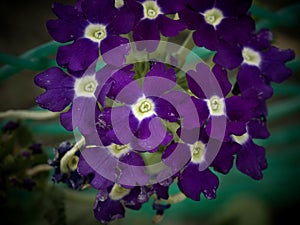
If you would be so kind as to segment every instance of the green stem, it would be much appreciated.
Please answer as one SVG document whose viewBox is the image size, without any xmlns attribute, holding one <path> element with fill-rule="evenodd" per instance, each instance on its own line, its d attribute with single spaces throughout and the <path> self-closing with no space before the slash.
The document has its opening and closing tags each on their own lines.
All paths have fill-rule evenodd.
<svg viewBox="0 0 300 225">
<path fill-rule="evenodd" d="M 2 55 L 2 59 L 4 61 L 8 61 L 13 64 L 11 65 L 16 65 L 16 64 L 20 66 L 26 63 L 25 62 L 25 61 L 30 62 L 30 65 L 25 65 L 25 69 L 26 68 L 33 66 L 32 61 L 39 59 L 43 62 L 41 65 L 35 68 L 31 68 L 31 69 L 38 70 L 42 70 L 47 68 L 52 65 L 53 65 L 53 60 L 48 60 L 46 59 L 47 57 L 56 53 L 59 46 L 65 45 L 63 44 L 56 42 L 53 41 L 46 43 L 30 50 L 26 52 L 19 57 L 20 58 L 17 62 L 13 62 L 14 56 L 7 56 L 9 57 L 5 59 L 3 57 L 8 55 Z M 18 72 L 22 70 L 24 67 L 20 68 L 21 67 L 15 67 L 10 65 L 6 65 L 0 68 L 0 81 L 8 78 Z M 64 43 L 67 44 L 69 43 Z"/>
<path fill-rule="evenodd" d="M 45 111 L 39 112 L 41 111 L 37 111 L 19 110 L 7 110 L 9 111 L 1 112 L 0 113 L 0 119 L 23 119 L 42 120 L 46 120 L 53 119 L 59 116 L 59 113 L 55 112 Z"/>
<path fill-rule="evenodd" d="M 29 69 L 34 70 L 38 70 L 43 68 L 43 64 L 45 64 L 45 62 L 43 62 L 43 58 L 32 58 L 28 59 L 6 54 L 4 53 L 0 53 L 0 63 L 5 64 L 19 68 Z"/>
</svg>

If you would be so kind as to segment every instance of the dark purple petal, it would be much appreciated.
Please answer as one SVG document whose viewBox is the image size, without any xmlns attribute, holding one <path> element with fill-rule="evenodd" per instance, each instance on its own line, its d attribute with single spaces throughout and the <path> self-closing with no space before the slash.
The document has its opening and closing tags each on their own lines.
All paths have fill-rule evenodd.
<svg viewBox="0 0 300 225">
<path fill-rule="evenodd" d="M 191 157 L 191 153 L 189 148 L 190 147 L 185 144 L 179 143 L 171 143 L 173 144 L 169 145 L 163 153 L 162 158 L 163 162 L 170 168 L 173 174 L 172 175 L 178 172 L 179 171 L 190 161 Z"/>
<path fill-rule="evenodd" d="M 130 142 L 132 140 L 133 136 L 131 129 L 131 125 L 132 121 L 130 116 L 131 108 L 127 106 L 119 106 L 111 108 L 111 114 L 107 115 L 111 116 L 111 120 L 113 136 L 116 136 L 120 143 L 126 144 Z"/>
<path fill-rule="evenodd" d="M 254 33 L 255 31 L 255 21 L 249 16 L 242 16 L 244 17 L 236 18 L 230 18 L 222 20 L 222 21 L 218 26 L 218 34 L 227 41 L 231 43 L 245 43 L 245 40 L 249 40 L 250 39 L 250 35 Z"/>
<path fill-rule="evenodd" d="M 168 0 L 157 0 L 157 2 L 161 10 L 164 14 L 174 14 L 183 9 L 187 3 L 189 1 L 187 0 L 172 0 L 171 2 Z"/>
<path fill-rule="evenodd" d="M 74 90 L 70 89 L 60 88 L 62 89 L 56 88 L 58 89 L 53 89 L 47 90 L 47 91 L 36 98 L 36 103 L 40 106 L 54 112 L 59 112 L 63 110 L 70 104 L 73 99 L 74 95 Z"/>
<path fill-rule="evenodd" d="M 116 14 L 117 10 L 114 6 L 114 1 L 108 0 L 100 0 L 102 1 L 94 0 L 86 0 L 81 3 L 82 10 L 88 20 L 93 23 L 98 23 L 106 25 L 110 22 L 112 21 Z"/>
<path fill-rule="evenodd" d="M 70 44 L 72 45 L 62 46 L 58 48 L 57 57 L 57 62 L 60 66 L 65 67 L 73 71 L 81 71 L 85 69 L 91 65 L 98 57 L 99 56 L 99 52 L 98 43 L 96 43 L 84 38 L 76 40 L 74 43 Z"/>
<path fill-rule="evenodd" d="M 196 0 L 189 0 L 189 2 L 188 2 L 192 9 L 198 12 L 202 12 L 202 13 L 209 9 L 213 8 L 213 7 L 215 4 L 215 0 L 200 0 L 202 1 Z"/>
<path fill-rule="evenodd" d="M 90 148 L 85 148 L 85 149 L 81 151 L 81 154 L 86 163 L 91 169 L 93 171 L 94 177 L 91 183 L 92 186 L 98 189 L 103 189 L 108 187 L 108 185 L 112 185 L 113 183 L 117 181 L 118 176 L 120 175 L 120 171 L 118 170 L 120 162 L 119 162 L 118 158 L 114 157 L 111 153 L 108 148 L 100 146 L 96 147 Z M 81 173 L 85 173 L 86 166 L 80 170 Z"/>
<path fill-rule="evenodd" d="M 262 170 L 266 169 L 267 168 L 267 164 L 265 156 L 265 150 L 264 148 L 253 143 L 254 142 L 250 139 L 245 143 L 237 154 L 236 165 L 239 171 L 257 180 L 262 179 Z"/>
<path fill-rule="evenodd" d="M 80 12 L 82 12 L 82 10 L 81 5 L 84 0 L 77 0 L 74 5 L 74 8 Z"/>
<path fill-rule="evenodd" d="M 216 171 L 226 174 L 229 172 L 233 165 L 234 156 L 233 156 L 236 152 L 237 151 L 236 147 L 237 145 L 232 144 L 228 142 L 224 142 L 221 147 L 216 157 L 212 163 L 211 165 L 214 169 Z"/>
<path fill-rule="evenodd" d="M 130 47 L 128 39 L 115 35 L 110 35 L 100 43 L 100 50 L 103 57 L 104 61 L 108 64 L 116 66 L 119 66 L 124 64 L 126 60 L 126 55 L 128 55 L 130 51 Z"/>
<path fill-rule="evenodd" d="M 266 51 L 261 53 L 262 55 L 262 62 L 260 67 L 263 74 L 271 81 L 273 81 L 277 83 L 280 83 L 287 79 L 292 75 L 292 70 L 286 67 L 284 63 L 289 60 L 293 59 L 295 57 L 295 53 L 291 50 L 282 50 L 275 47 L 271 47 L 270 49 Z"/>
<path fill-rule="evenodd" d="M 186 93 L 182 91 L 179 91 L 175 90 L 177 91 L 172 91 L 168 92 L 161 97 L 161 98 L 166 100 L 167 101 L 172 104 L 172 105 L 179 115 L 180 116 L 181 126 L 186 129 L 192 129 L 196 127 L 199 127 L 199 121 L 197 109 L 191 97 Z M 203 116 L 203 114 L 200 115 Z"/>
<path fill-rule="evenodd" d="M 153 185 L 153 187 L 158 198 L 161 199 L 168 199 L 169 197 L 169 192 L 168 194 L 169 188 L 169 186 L 165 186 L 158 183 L 157 183 Z"/>
<path fill-rule="evenodd" d="M 237 136 L 240 136 L 246 133 L 247 129 L 246 131 L 246 124 L 243 122 L 232 121 L 228 121 L 227 124 L 226 133 L 226 137 L 228 137 L 230 137 L 228 136 L 233 134 Z M 226 141 L 229 141 L 229 139 L 227 138 Z"/>
<path fill-rule="evenodd" d="M 78 173 L 82 176 L 86 176 L 93 175 L 93 179 L 92 179 L 91 183 L 94 188 L 104 189 L 112 185 L 113 183 L 113 182 L 106 179 L 95 171 L 87 162 L 83 156 L 80 156 L 78 164 Z"/>
<path fill-rule="evenodd" d="M 123 184 L 130 185 L 134 184 L 138 186 L 142 186 L 148 183 L 149 183 L 149 176 L 150 175 L 146 174 L 146 169 L 144 161 L 142 157 L 137 153 L 133 152 L 130 152 L 124 156 L 120 158 L 120 162 L 124 164 L 120 164 L 119 167 L 121 171 L 120 178 L 119 176 L 118 183 Z"/>
<path fill-rule="evenodd" d="M 232 87 L 231 83 L 230 83 L 228 78 L 227 71 L 225 69 L 218 65 L 215 65 L 212 70 L 213 73 L 217 80 L 219 85 L 222 90 L 223 95 L 224 97 L 227 96 L 230 91 Z"/>
<path fill-rule="evenodd" d="M 255 91 L 258 98 L 261 99 L 266 99 L 270 98 L 273 94 L 273 88 L 267 83 L 265 79 L 261 74 L 260 69 L 254 66 L 250 66 L 246 64 L 243 64 L 240 68 L 237 77 L 237 81 L 239 86 L 240 92 L 241 90 L 242 95 L 247 96 L 249 91 L 249 89 Z"/>
<path fill-rule="evenodd" d="M 240 65 L 241 64 L 243 60 L 241 51 L 240 47 L 233 45 L 231 45 L 225 42 L 220 40 L 219 43 L 218 50 L 213 59 L 214 62 L 228 69 L 233 69 Z"/>
<path fill-rule="evenodd" d="M 147 74 L 145 78 L 144 79 L 143 88 L 143 92 L 145 96 L 150 96 L 159 97 L 164 93 L 174 88 L 176 84 L 176 77 L 175 72 L 172 68 L 165 70 L 164 66 L 165 65 L 160 63 L 156 63 Z"/>
<path fill-rule="evenodd" d="M 122 7 L 112 22 L 109 24 L 107 29 L 110 34 L 114 34 L 117 35 L 122 34 L 126 34 L 130 32 L 134 26 L 135 16 L 135 14 L 126 7 Z"/>
<path fill-rule="evenodd" d="M 193 78 L 197 76 L 197 73 L 194 71 L 188 71 L 187 75 L 186 73 L 186 77 L 188 84 L 188 86 L 192 93 L 197 96 L 197 97 L 201 99 L 205 99 L 206 97 L 204 93 L 203 92 L 202 88 L 200 86 L 200 82 L 195 82 L 197 81 Z"/>
<path fill-rule="evenodd" d="M 72 111 L 72 119 L 73 127 L 77 127 L 78 126 L 79 131 L 83 134 L 87 134 L 91 133 L 95 131 L 96 124 L 95 123 L 95 108 L 98 107 L 97 102 L 96 104 L 96 99 L 91 97 L 78 97 L 73 100 Z"/>
<path fill-rule="evenodd" d="M 181 128 L 178 129 L 176 133 L 181 140 L 185 143 L 189 145 L 191 145 L 200 140 L 201 127 L 197 127 L 193 129 L 185 129 L 181 127 Z"/>
<path fill-rule="evenodd" d="M 221 116 L 211 116 L 208 121 L 207 123 L 206 130 L 207 134 L 212 138 L 222 141 L 226 141 L 230 138 L 228 137 L 229 133 L 228 122 L 225 115 Z M 244 126 L 245 128 L 245 125 Z"/>
<path fill-rule="evenodd" d="M 160 62 L 155 62 L 149 71 L 146 75 L 146 77 L 160 77 L 168 79 L 175 83 L 176 83 L 176 74 L 173 68 L 170 68 L 166 69 L 164 64 Z"/>
<path fill-rule="evenodd" d="M 232 96 L 232 97 L 225 99 L 226 109 L 226 113 L 228 117 L 231 121 L 235 121 L 246 122 L 250 120 L 254 115 L 254 110 L 258 103 L 257 99 L 251 98 L 253 99 L 246 99 L 240 96 Z"/>
<path fill-rule="evenodd" d="M 158 27 L 160 32 L 166 37 L 172 37 L 178 35 L 180 31 L 184 30 L 186 27 L 186 26 L 182 21 L 178 20 L 174 20 L 169 18 L 164 15 L 160 15 L 157 19 L 158 23 Z"/>
<path fill-rule="evenodd" d="M 247 124 L 248 132 L 251 136 L 252 138 L 256 138 L 265 139 L 269 137 L 270 135 L 270 134 L 267 128 L 267 124 L 265 120 L 265 117 L 261 117 L 259 118 L 254 118 Z"/>
<path fill-rule="evenodd" d="M 146 19 L 139 22 L 133 31 L 133 37 L 134 41 L 139 41 L 150 40 L 159 41 L 160 39 L 160 35 L 157 23 L 155 20 L 153 20 Z M 140 50 L 146 49 L 147 51 L 152 52 L 157 48 L 158 43 L 156 44 L 152 42 L 150 43 L 137 43 L 137 48 Z"/>
<path fill-rule="evenodd" d="M 87 25 L 85 21 L 77 21 L 73 23 L 63 20 L 51 20 L 47 21 L 47 28 L 50 35 L 52 36 L 54 40 L 64 43 L 72 40 L 77 39 L 83 36 L 85 27 Z"/>
<path fill-rule="evenodd" d="M 216 190 L 219 184 L 219 181 L 217 176 L 208 169 L 207 169 L 203 171 L 199 171 L 199 167 L 198 164 L 196 164 L 190 163 L 184 170 L 180 177 L 179 176 L 178 185 L 179 189 L 188 197 L 196 201 L 200 201 L 200 195 L 202 192 L 207 199 L 212 199 L 216 197 Z"/>
<path fill-rule="evenodd" d="M 200 47 L 204 46 L 205 47 L 208 49 L 212 50 L 216 50 L 218 46 L 219 40 L 217 36 L 217 34 L 213 26 L 209 25 L 210 24 L 202 23 L 193 34 L 193 39 L 196 45 Z"/>
<path fill-rule="evenodd" d="M 103 201 L 101 201 L 102 198 L 100 197 L 96 199 L 94 207 L 94 215 L 101 223 L 106 224 L 111 221 L 114 220 L 122 218 L 125 216 L 125 211 L 124 207 L 120 201 L 116 201 L 109 198 Z"/>
<path fill-rule="evenodd" d="M 135 186 L 137 187 L 132 188 L 129 194 L 125 196 L 122 200 L 123 201 L 126 208 L 129 208 L 135 210 L 139 210 L 142 206 L 142 204 L 149 201 L 149 197 L 152 195 L 153 191 L 150 189 L 143 186 L 141 187 Z"/>
<path fill-rule="evenodd" d="M 37 75 L 34 79 L 35 84 L 39 86 L 48 90 L 51 89 L 73 89 L 74 87 L 75 79 L 72 77 L 63 72 L 60 68 L 56 67 L 52 67 Z"/>
<path fill-rule="evenodd" d="M 139 82 L 133 81 L 123 86 L 119 85 L 121 86 L 119 87 L 123 89 L 118 90 L 118 93 L 117 98 L 115 95 L 115 99 L 116 101 L 124 103 L 128 105 L 132 105 L 136 103 L 139 98 L 143 97 L 143 94 L 138 83 Z"/>
<path fill-rule="evenodd" d="M 227 1 L 220 0 L 216 0 L 216 7 L 220 9 L 226 17 L 232 17 L 236 16 L 237 17 L 243 15 L 245 15 L 249 9 L 252 3 L 252 0 L 242 0 L 244 1 L 236 0 L 225 0 Z"/>
<path fill-rule="evenodd" d="M 109 92 L 107 94 L 108 97 L 112 99 L 115 99 L 116 97 L 123 88 L 133 81 L 134 73 L 132 70 L 133 66 L 131 65 L 129 65 L 115 72 L 110 78 L 110 79 L 106 82 L 111 83 Z"/>
<path fill-rule="evenodd" d="M 219 93 L 215 91 L 216 87 L 214 86 L 218 85 L 219 86 L 215 79 L 213 79 L 212 73 L 207 65 L 203 63 L 198 63 L 195 71 L 192 70 L 188 71 L 186 77 L 187 77 L 188 85 L 190 89 L 197 97 L 201 99 L 205 99 L 211 96 L 216 95 L 220 95 Z"/>
<path fill-rule="evenodd" d="M 202 126 L 206 122 L 209 117 L 209 110 L 207 106 L 207 102 L 206 102 L 201 99 L 197 99 L 193 97 L 192 96 L 193 103 L 194 103 L 198 113 L 199 121 L 198 127 Z M 186 107 L 187 113 L 186 115 L 188 115 L 188 111 L 190 111 L 190 109 Z M 186 118 L 187 120 L 191 120 L 193 118 Z"/>
<path fill-rule="evenodd" d="M 61 113 L 60 116 L 60 122 L 65 129 L 69 131 L 73 131 L 74 127 L 73 128 L 72 117 L 72 107 L 70 107 L 70 109 L 66 112 Z"/>
<path fill-rule="evenodd" d="M 55 2 L 54 4 L 53 2 L 52 9 L 53 11 L 60 19 L 71 22 L 69 21 L 79 20 L 83 19 L 83 18 L 82 14 L 78 11 L 72 6 L 68 5 L 64 5 L 60 3 Z"/>
<path fill-rule="evenodd" d="M 157 116 L 161 118 L 169 121 L 170 122 L 175 122 L 179 120 L 179 116 L 178 113 L 172 104 L 162 98 L 158 98 L 154 100 L 155 107 L 155 111 L 157 115 Z"/>
<path fill-rule="evenodd" d="M 204 20 L 202 15 L 187 8 L 186 8 L 179 12 L 179 16 L 180 20 L 184 22 L 190 30 L 195 30 L 199 27 L 201 23 L 204 23 Z"/>
<path fill-rule="evenodd" d="M 163 125 L 162 124 L 159 118 L 155 117 L 143 119 L 140 123 L 136 135 L 139 139 L 138 141 L 140 146 L 142 147 L 144 151 L 148 151 L 152 150 L 156 148 L 163 142 L 167 132 Z"/>
<path fill-rule="evenodd" d="M 252 36 L 251 41 L 250 39 L 249 45 L 254 49 L 258 51 L 262 51 L 263 50 L 271 47 L 271 43 L 273 39 L 271 30 L 263 29 L 261 30 L 260 30 L 258 34 Z"/>
</svg>

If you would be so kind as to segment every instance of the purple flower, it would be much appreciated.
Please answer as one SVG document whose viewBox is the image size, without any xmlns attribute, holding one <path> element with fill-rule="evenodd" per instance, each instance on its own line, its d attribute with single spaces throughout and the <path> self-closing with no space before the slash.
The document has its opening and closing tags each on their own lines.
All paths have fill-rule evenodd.
<svg viewBox="0 0 300 225">
<path fill-rule="evenodd" d="M 53 67 L 37 75 L 34 80 L 36 85 L 46 89 L 46 92 L 37 97 L 36 101 L 38 105 L 51 111 L 58 112 L 63 111 L 66 107 L 70 106 L 69 110 L 61 114 L 61 123 L 67 130 L 72 131 L 77 125 L 83 134 L 91 132 L 91 124 L 94 124 L 94 120 L 92 116 L 93 110 L 97 105 L 97 97 L 101 94 L 101 90 L 105 91 L 103 84 L 110 75 L 114 73 L 115 69 L 112 67 L 107 66 L 96 72 L 92 69 L 86 71 L 85 74 L 79 77 L 72 74 L 68 74 L 57 67 Z"/>
<path fill-rule="evenodd" d="M 258 124 L 249 124 L 247 132 L 240 136 L 238 136 L 232 135 L 232 137 L 233 141 L 237 143 L 240 147 L 237 152 L 236 165 L 237 169 L 243 173 L 257 180 L 262 179 L 262 170 L 266 169 L 267 168 L 267 164 L 265 156 L 265 150 L 263 147 L 259 146 L 253 142 L 252 137 L 249 131 L 253 132 L 254 131 L 253 135 L 257 136 L 257 133 L 260 133 L 259 128 L 261 127 L 256 126 L 254 126 Z"/>
<path fill-rule="evenodd" d="M 288 61 L 295 57 L 293 50 L 281 50 L 271 45 L 272 35 L 268 30 L 262 30 L 257 34 L 249 38 L 238 44 L 231 44 L 223 42 L 219 45 L 221 46 L 214 58 L 214 62 L 228 69 L 232 69 L 240 66 L 237 78 L 238 84 L 242 93 L 248 89 L 251 88 L 259 92 L 263 92 L 265 98 L 269 98 L 272 94 L 272 90 L 268 87 L 270 82 L 280 83 L 287 79 L 291 75 L 292 71 L 284 65 Z"/>
<path fill-rule="evenodd" d="M 201 131 L 198 138 L 187 140 L 182 143 L 173 143 L 167 147 L 163 154 L 162 158 L 165 164 L 172 168 L 173 172 L 180 170 L 181 171 L 178 178 L 178 186 L 181 191 L 188 197 L 199 202 L 200 198 L 200 194 L 203 193 L 206 198 L 210 199 L 215 198 L 216 190 L 219 184 L 218 178 L 207 166 L 207 156 L 211 153 L 207 147 L 208 137 L 203 129 Z M 182 165 L 184 161 L 187 161 L 185 165 L 182 170 Z M 200 169 L 203 164 L 205 169 Z"/>
<path fill-rule="evenodd" d="M 160 143 L 166 145 L 170 140 L 170 135 L 166 130 L 161 119 L 171 122 L 175 122 L 179 120 L 179 115 L 175 108 L 164 98 L 164 94 L 168 93 L 176 84 L 176 80 L 175 71 L 172 69 L 166 69 L 163 63 L 155 63 L 151 69 L 146 75 L 141 89 L 137 81 L 132 79 L 131 83 L 127 76 L 125 80 L 120 77 L 112 77 L 114 81 L 108 94 L 108 96 L 116 102 L 120 103 L 123 105 L 114 107 L 104 110 L 106 117 L 111 118 L 109 123 L 113 127 L 112 131 L 120 143 L 133 143 L 135 147 L 140 146 L 142 151 L 155 151 Z"/>
<path fill-rule="evenodd" d="M 113 143 L 105 147 L 103 146 L 95 146 L 95 142 L 91 141 L 93 142 L 88 141 L 85 148 L 82 152 L 81 158 L 79 159 L 78 170 L 81 175 L 85 176 L 89 175 L 93 175 L 93 179 L 91 180 L 91 184 L 94 188 L 99 189 L 103 189 L 107 188 L 115 182 L 126 185 L 129 187 L 132 187 L 136 185 L 144 185 L 149 183 L 149 175 L 146 174 L 145 169 L 145 164 L 143 158 L 128 144 L 117 144 Z"/>
<path fill-rule="evenodd" d="M 246 14 L 251 5 L 251 0 L 242 1 L 236 0 L 206 0 L 202 1 L 194 0 L 189 0 L 187 7 L 179 13 L 180 19 L 187 24 L 188 28 L 195 31 L 193 37 L 195 44 L 202 47 L 203 46 L 211 50 L 219 50 L 219 43 L 220 39 L 230 42 L 238 43 L 246 39 L 247 40 L 249 36 L 255 28 L 254 20 Z"/>
<path fill-rule="evenodd" d="M 176 14 L 185 7 L 187 0 L 174 0 L 170 1 L 162 0 L 127 0 L 128 5 L 131 10 L 135 13 L 135 25 L 133 29 L 133 37 L 134 41 L 154 40 L 159 41 L 160 39 L 160 33 L 165 36 L 168 37 L 176 36 L 181 31 L 187 27 L 182 22 L 178 20 L 172 19 L 166 16 L 168 14 Z M 157 46 L 149 45 L 148 47 L 144 42 L 141 46 L 137 46 L 142 50 L 146 48 L 150 52 L 155 50 Z"/>
<path fill-rule="evenodd" d="M 216 65 L 211 72 L 205 64 L 199 63 L 197 66 L 196 71 L 188 71 L 187 75 L 187 79 L 189 87 L 192 92 L 196 97 L 192 97 L 198 111 L 201 125 L 206 124 L 206 128 L 207 134 L 222 141 L 222 140 L 229 141 L 231 134 L 242 135 L 246 130 L 246 123 L 253 117 L 255 106 L 259 103 L 253 98 L 249 98 L 247 99 L 240 96 L 236 96 L 226 97 L 229 93 L 231 89 L 231 85 L 228 80 L 227 71 Z"/>
<path fill-rule="evenodd" d="M 67 6 L 57 3 L 53 4 L 53 11 L 58 16 L 58 20 L 49 20 L 47 23 L 47 27 L 50 34 L 56 41 L 64 43 L 66 42 L 73 41 L 70 45 L 62 46 L 58 49 L 57 57 L 57 61 L 60 66 L 66 67 L 71 71 L 83 71 L 92 63 L 97 60 L 100 54 L 104 55 L 104 60 L 109 63 L 116 65 L 122 64 L 125 60 L 124 57 L 129 51 L 128 40 L 120 36 L 120 34 L 125 34 L 131 31 L 134 21 L 133 13 L 132 15 L 125 6 L 119 9 L 115 8 L 114 1 L 108 0 L 84 0 L 78 2 L 75 7 Z M 118 52 L 114 52 L 115 57 L 111 58 L 112 54 L 105 57 L 105 53 L 117 47 L 118 47 Z"/>
<path fill-rule="evenodd" d="M 107 223 L 111 221 L 116 219 L 123 218 L 125 214 L 125 207 L 131 209 L 138 210 L 141 208 L 142 204 L 148 201 L 150 196 L 153 192 L 151 188 L 141 187 L 135 187 L 131 189 L 126 188 L 116 183 L 106 189 L 99 190 L 95 200 L 94 209 L 94 214 L 97 219 L 102 223 Z"/>
</svg>

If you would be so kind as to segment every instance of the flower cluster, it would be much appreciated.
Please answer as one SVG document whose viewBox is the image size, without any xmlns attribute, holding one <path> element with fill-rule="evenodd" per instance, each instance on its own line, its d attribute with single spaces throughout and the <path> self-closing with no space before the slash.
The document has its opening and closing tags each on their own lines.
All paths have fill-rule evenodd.
<svg viewBox="0 0 300 225">
<path fill-rule="evenodd" d="M 47 25 L 50 35 L 57 41 L 66 44 L 58 48 L 56 60 L 59 67 L 53 67 L 35 76 L 35 84 L 47 90 L 37 98 L 37 103 L 42 107 L 55 112 L 60 112 L 61 123 L 69 132 L 78 128 L 85 142 L 80 151 L 73 151 L 71 144 L 65 143 L 58 147 L 57 157 L 50 164 L 55 167 L 54 181 L 65 181 L 72 188 L 79 189 L 88 183 L 98 191 L 94 207 L 94 216 L 103 223 L 125 216 L 125 208 L 137 210 L 153 195 L 156 199 L 153 207 L 160 216 L 169 206 L 169 187 L 175 180 L 183 195 L 198 202 L 202 193 L 208 199 L 215 198 L 219 182 L 217 173 L 227 174 L 235 163 L 239 171 L 257 180 L 262 179 L 262 172 L 267 166 L 264 148 L 254 143 L 253 139 L 266 139 L 269 135 L 267 128 L 267 108 L 266 101 L 273 95 L 272 82 L 281 83 L 291 75 L 291 71 L 284 64 L 295 57 L 292 50 L 282 50 L 272 45 L 272 33 L 267 30 L 255 31 L 255 22 L 248 11 L 253 1 L 222 0 L 78 0 L 74 7 L 54 3 L 53 10 L 58 19 L 48 21 Z M 200 58 L 192 65 L 187 60 L 181 68 L 177 68 L 182 56 L 169 51 L 168 44 L 160 46 L 167 38 L 176 36 L 185 32 L 192 34 L 190 44 L 214 51 L 209 67 Z M 175 52 L 180 52 L 184 46 L 179 46 Z M 166 200 L 165 204 L 155 203 Z"/>
</svg>

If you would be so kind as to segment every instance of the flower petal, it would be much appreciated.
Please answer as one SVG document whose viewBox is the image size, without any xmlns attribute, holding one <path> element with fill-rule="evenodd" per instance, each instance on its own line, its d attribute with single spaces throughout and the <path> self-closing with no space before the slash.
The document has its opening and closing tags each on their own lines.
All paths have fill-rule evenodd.
<svg viewBox="0 0 300 225">
<path fill-rule="evenodd" d="M 76 40 L 73 44 L 68 45 L 59 47 L 58 49 L 57 56 L 57 62 L 60 66 L 65 67 L 73 71 L 80 71 L 84 70 L 88 67 L 98 58 L 99 54 L 98 44 L 89 40 L 85 38 L 84 38 Z"/>
<path fill-rule="evenodd" d="M 179 189 L 188 197 L 196 201 L 200 201 L 200 195 L 202 192 L 207 199 L 212 199 L 216 197 L 216 190 L 219 184 L 219 181 L 217 176 L 208 169 L 207 169 L 203 171 L 199 171 L 199 169 L 198 164 L 196 164 L 190 163 L 184 170 L 180 177 L 179 176 L 178 185 Z"/>
</svg>

